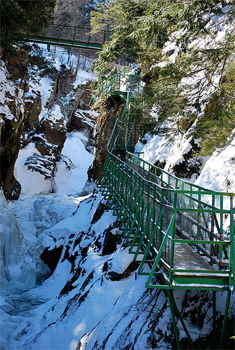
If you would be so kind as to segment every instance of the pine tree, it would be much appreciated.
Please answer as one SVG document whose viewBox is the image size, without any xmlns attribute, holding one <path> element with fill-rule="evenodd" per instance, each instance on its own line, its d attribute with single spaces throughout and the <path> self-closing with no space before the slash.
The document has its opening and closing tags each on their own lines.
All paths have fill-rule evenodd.
<svg viewBox="0 0 235 350">
<path fill-rule="evenodd" d="M 13 51 L 13 45 L 19 42 L 22 38 L 22 36 L 29 34 L 33 34 L 41 31 L 49 24 L 53 17 L 53 10 L 55 6 L 56 0 L 34 0 L 30 1 L 26 0 L 1 0 L 1 45 L 6 55 L 8 51 Z"/>
<path fill-rule="evenodd" d="M 109 26 L 113 32 L 111 39 L 104 47 L 95 64 L 96 74 L 101 77 L 108 71 L 110 62 L 123 55 L 132 57 L 138 63 L 143 75 L 148 75 L 152 85 L 151 101 L 148 93 L 148 103 L 154 104 L 158 110 L 158 118 L 159 128 L 167 120 L 175 121 L 175 132 L 185 132 L 197 119 L 209 102 L 216 107 L 218 113 L 210 118 L 207 110 L 205 110 L 205 118 L 215 121 L 218 126 L 217 131 L 221 142 L 211 134 L 211 146 L 218 144 L 222 145 L 229 133 L 234 122 L 234 118 L 230 116 L 229 128 L 225 128 L 228 121 L 228 115 L 234 114 L 234 95 L 229 93 L 223 86 L 223 81 L 228 74 L 228 68 L 234 56 L 235 48 L 234 6 L 235 0 L 177 0 L 173 2 L 169 0 L 112 0 L 98 7 L 98 12 L 92 12 L 92 20 L 93 30 L 97 31 Z M 205 120 L 195 128 L 195 136 L 199 137 L 200 133 L 205 139 L 212 123 L 206 123 Z M 220 26 L 228 28 L 222 40 L 217 35 L 220 31 Z M 214 91 L 214 96 L 210 102 L 209 95 Z M 204 144 L 206 149 L 206 143 L 203 139 Z"/>
</svg>

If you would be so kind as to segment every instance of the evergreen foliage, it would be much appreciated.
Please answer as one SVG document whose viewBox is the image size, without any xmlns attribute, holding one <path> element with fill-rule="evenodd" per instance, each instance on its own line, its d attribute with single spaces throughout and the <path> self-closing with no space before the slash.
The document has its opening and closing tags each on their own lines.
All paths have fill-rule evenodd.
<svg viewBox="0 0 235 350">
<path fill-rule="evenodd" d="M 3 51 L 3 58 L 7 65 L 9 71 L 15 79 L 20 78 L 22 82 L 27 80 L 29 71 L 31 71 L 31 77 L 33 78 L 37 75 L 35 70 L 40 71 L 40 75 L 53 74 L 53 69 L 50 65 L 49 61 L 42 56 L 40 48 L 36 45 L 32 46 L 23 41 L 24 36 L 35 34 L 42 31 L 45 27 L 49 25 L 53 18 L 53 11 L 55 6 L 56 0 L 1 0 L 1 47 Z"/>
<path fill-rule="evenodd" d="M 234 130 L 235 126 L 235 61 L 230 61 L 226 69 L 221 85 L 221 89 L 216 93 L 211 96 L 210 100 L 205 109 L 203 118 L 199 120 L 198 125 L 196 131 L 201 138 L 202 136 L 202 141 L 201 145 L 202 149 L 202 154 L 205 155 L 209 154 L 217 148 L 222 147 L 231 141 L 235 134 Z"/>
<path fill-rule="evenodd" d="M 234 20 L 235 0 L 177 0 L 173 2 L 169 0 L 110 0 L 98 5 L 98 12 L 93 12 L 91 21 L 94 32 L 106 28 L 111 28 L 113 32 L 110 42 L 105 45 L 94 66 L 97 75 L 102 78 L 109 70 L 109 64 L 122 55 L 135 59 L 138 63 L 143 75 L 147 74 L 150 78 L 152 91 L 142 94 L 146 104 L 155 105 L 158 111 L 158 132 L 166 132 L 165 123 L 170 120 L 175 121 L 175 132 L 182 133 L 188 130 L 195 123 L 193 130 L 194 136 L 202 139 L 201 144 L 203 154 L 211 152 L 218 147 L 223 147 L 235 126 L 234 115 L 234 74 L 235 24 Z M 227 26 L 226 35 L 220 40 L 220 31 Z"/>
<path fill-rule="evenodd" d="M 18 43 L 22 38 L 22 36 L 39 32 L 49 24 L 53 17 L 53 10 L 55 6 L 56 0 L 30 0 L 32 1 L 24 0 L 1 0 L 1 45 L 4 51 L 5 56 L 9 52 L 13 53 L 14 49 L 14 44 Z"/>
<path fill-rule="evenodd" d="M 54 24 L 61 26 L 71 26 L 82 27 L 90 25 L 90 13 L 96 9 L 97 3 L 103 0 L 56 0 L 55 14 L 54 19 Z"/>
</svg>

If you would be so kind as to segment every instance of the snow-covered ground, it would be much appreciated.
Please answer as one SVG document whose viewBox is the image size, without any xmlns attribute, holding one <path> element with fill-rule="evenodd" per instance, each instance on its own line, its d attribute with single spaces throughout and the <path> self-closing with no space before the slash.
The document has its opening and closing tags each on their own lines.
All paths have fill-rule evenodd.
<svg viewBox="0 0 235 350">
<path fill-rule="evenodd" d="M 15 168 L 15 175 L 22 187 L 22 193 L 19 200 L 7 203 L 0 192 L 1 212 L 1 297 L 1 350 L 75 350 L 79 341 L 79 349 L 84 350 L 92 349 L 121 350 L 130 348 L 128 344 L 135 344 L 133 349 L 170 349 L 172 337 L 171 319 L 169 305 L 164 293 L 158 290 L 145 290 L 146 276 L 135 277 L 136 266 L 132 265 L 133 256 L 128 253 L 128 248 L 124 248 L 115 225 L 116 218 L 112 212 L 104 209 L 101 216 L 97 216 L 97 211 L 100 207 L 101 197 L 95 190 L 95 184 L 87 184 L 87 170 L 92 161 L 92 156 L 85 148 L 86 136 L 79 132 L 73 132 L 68 134 L 62 153 L 69 167 L 62 161 L 58 164 L 53 186 L 54 193 L 50 193 L 52 185 L 39 174 L 33 173 L 24 167 L 24 162 L 28 155 L 37 152 L 33 143 L 20 151 Z M 235 139 L 232 144 L 219 153 L 214 154 L 205 164 L 197 184 L 220 191 L 235 192 Z M 188 143 L 178 139 L 170 145 L 162 138 L 155 136 L 147 139 L 147 145 L 137 145 L 143 153 L 143 159 L 153 163 L 163 155 L 163 159 L 168 159 L 170 164 L 178 162 L 188 147 Z M 211 328 L 210 319 L 205 318 L 202 328 L 189 323 L 189 328 L 194 338 L 208 333 Z M 40 257 L 44 250 L 53 252 L 54 268 L 53 274 Z M 105 241 L 110 233 L 117 236 L 114 250 L 104 253 Z M 225 299 L 221 292 L 217 294 L 219 311 L 223 312 Z M 75 82 L 79 84 L 89 76 L 82 69 Z M 178 291 L 175 296 L 180 305 L 184 297 L 184 292 Z M 44 85 L 50 91 L 50 81 Z M 41 89 L 45 104 L 47 99 Z M 210 305 L 208 313 L 212 310 Z"/>
<path fill-rule="evenodd" d="M 168 302 L 162 291 L 145 289 L 146 276 L 135 277 L 135 273 L 131 273 L 124 278 L 118 278 L 131 264 L 133 256 L 128 253 L 128 248 L 123 248 L 120 240 L 116 245 L 116 250 L 106 255 L 101 254 L 105 238 L 105 232 L 116 220 L 111 211 L 105 211 L 98 221 L 92 220 L 101 199 L 99 193 L 92 194 L 93 187 L 92 183 L 87 189 L 90 195 L 79 197 L 79 192 L 85 184 L 84 171 L 78 162 L 74 162 L 74 168 L 67 174 L 68 184 L 64 179 L 63 169 L 57 171 L 57 193 L 42 195 L 21 195 L 20 199 L 7 204 L 1 194 L 0 198 L 2 211 L 1 221 L 3 265 L 1 267 L 1 325 L 1 350 L 15 349 L 36 350 L 75 350 L 79 341 L 80 350 L 97 349 L 124 349 L 127 344 L 135 343 L 134 349 L 153 349 L 156 342 L 159 349 L 171 349 L 170 341 L 172 334 L 170 323 L 171 316 Z M 40 255 L 45 248 L 52 250 L 60 247 L 62 251 L 57 266 L 50 277 L 49 268 L 40 260 Z M 71 137 L 66 147 L 66 155 L 72 158 L 75 150 L 84 160 L 87 156 L 87 152 L 76 132 Z M 194 339 L 203 334 L 207 334 L 211 327 L 210 320 L 206 321 L 202 329 L 192 324 L 187 324 Z M 223 312 L 225 299 L 221 293 L 217 293 L 218 307 Z M 176 298 L 180 305 L 184 296 L 183 292 L 177 291 Z M 213 176 L 213 165 L 206 169 Z M 113 233 L 117 232 L 114 225 Z"/>
<path fill-rule="evenodd" d="M 215 151 L 211 157 L 206 157 L 202 158 L 202 169 L 199 176 L 193 175 L 189 181 L 204 188 L 227 193 L 235 193 L 235 137 L 229 145 L 219 151 Z M 136 146 L 136 152 L 141 152 L 141 158 L 150 163 L 150 164 L 154 164 L 157 160 L 165 163 L 164 169 L 171 172 L 171 167 L 183 161 L 183 157 L 191 148 L 190 142 L 191 138 L 187 138 L 187 134 L 174 137 L 174 141 L 169 142 L 167 137 L 156 135 L 146 135 L 146 144 L 139 142 Z M 229 206 L 229 200 L 227 205 Z"/>
<path fill-rule="evenodd" d="M 103 266 L 107 260 L 107 256 L 101 256 L 99 251 L 91 243 L 97 239 L 115 220 L 111 212 L 107 212 L 97 223 L 90 225 L 96 208 L 100 200 L 99 196 L 88 196 L 87 199 L 57 194 L 52 195 L 22 196 L 19 201 L 10 203 L 9 208 L 15 215 L 19 226 L 19 230 L 14 226 L 15 220 L 10 211 L 6 209 L 1 218 L 1 228 L 4 233 L 2 245 L 2 251 L 4 263 L 1 270 L 1 284 L 2 288 L 1 297 L 2 316 L 1 349 L 49 349 L 75 349 L 78 341 L 84 333 L 91 330 L 111 310 L 112 306 L 124 291 L 126 295 L 125 300 L 139 297 L 144 288 L 144 280 L 142 279 L 135 283 L 133 276 L 120 282 L 114 282 L 103 279 Z M 73 254 L 77 253 L 75 261 L 75 268 L 73 272 L 71 261 L 61 258 L 53 274 L 48 279 L 49 271 L 47 267 L 40 259 L 40 255 L 45 247 L 54 248 L 54 241 L 65 248 L 71 239 L 74 243 L 80 236 L 82 240 Z M 112 271 L 122 273 L 132 260 L 127 249 L 123 250 L 119 244 L 119 252 L 113 261 Z M 61 293 L 66 284 L 79 269 L 83 270 L 80 277 L 75 280 L 73 290 L 67 294 Z M 86 259 L 82 254 L 82 249 L 88 249 Z M 7 207 L 1 196 L 1 206 Z M 94 281 L 90 286 L 86 279 Z M 112 265 L 112 254 L 108 258 Z M 79 305 L 83 302 L 82 297 L 84 297 L 84 306 Z M 8 222 L 12 222 L 10 231 Z M 9 231 L 14 237 L 9 238 Z M 66 312 L 66 306 L 70 306 Z M 91 272 L 93 276 L 89 279 Z"/>
<path fill-rule="evenodd" d="M 120 332 L 118 320 L 128 313 L 137 319 L 140 308 L 145 310 L 140 321 L 143 321 L 155 303 L 154 292 L 146 293 L 144 278 L 136 280 L 133 272 L 137 266 L 129 268 L 133 258 L 123 246 L 119 237 L 112 252 L 104 253 L 103 248 L 107 230 L 117 234 L 114 223 L 116 219 L 111 211 L 105 210 L 100 219 L 94 219 L 94 214 L 101 201 L 101 197 L 98 193 L 93 194 L 94 184 L 87 184 L 87 171 L 92 162 L 92 154 L 86 150 L 87 136 L 79 131 L 68 133 L 62 152 L 61 161 L 58 163 L 53 183 L 38 172 L 29 170 L 25 165 L 26 158 L 38 153 L 33 141 L 20 151 L 15 166 L 14 175 L 21 185 L 21 195 L 19 200 L 7 203 L 2 192 L 0 194 L 1 215 L 0 219 L 1 241 L 1 349 L 67 350 L 76 349 L 78 342 L 86 332 L 91 332 L 103 319 L 102 332 L 98 338 L 89 335 L 91 345 L 91 338 L 100 342 L 110 333 L 117 320 L 116 329 L 113 333 L 112 342 L 118 341 Z M 52 81 L 48 78 L 42 78 L 36 83 L 30 81 L 30 90 L 26 97 L 36 91 L 40 91 L 42 102 L 41 120 L 47 112 L 46 104 L 52 88 Z M 2 66 L 2 80 L 1 91 L 2 105 L 8 90 L 14 95 L 15 89 L 13 82 L 8 85 L 6 68 Z M 40 257 L 44 250 L 58 252 L 52 275 L 50 269 Z M 76 67 L 76 57 L 65 60 L 65 55 L 57 48 L 54 64 L 58 67 L 62 64 Z M 92 74 L 79 68 L 74 87 L 93 78 Z M 165 331 L 170 334 L 168 327 L 169 315 L 165 298 L 161 295 L 164 301 L 161 308 L 162 312 L 166 312 Z M 55 119 L 61 114 L 60 107 L 56 104 L 53 108 Z M 134 341 L 136 330 L 134 326 L 131 337 Z M 87 342 L 85 338 L 80 342 L 83 348 Z M 9 110 L 9 119 L 15 118 Z M 137 328 L 142 328 L 142 322 L 138 322 Z M 50 53 L 42 46 L 46 56 Z M 125 320 L 120 329 L 125 329 Z M 143 300 L 143 305 L 139 304 L 139 299 Z M 120 277 L 125 272 L 125 278 Z M 49 258 L 53 261 L 54 257 Z"/>
<path fill-rule="evenodd" d="M 135 326 L 130 327 L 127 337 L 134 341 L 137 331 L 141 330 L 143 336 L 138 338 L 136 349 L 145 349 L 148 335 L 148 328 L 156 313 L 161 311 L 162 317 L 160 327 L 169 337 L 171 333 L 169 326 L 170 312 L 167 307 L 167 302 L 162 292 L 153 291 L 145 292 L 145 278 L 136 279 L 133 273 L 119 280 L 118 276 L 126 270 L 133 260 L 133 256 L 128 253 L 128 248 L 123 248 L 120 239 L 112 253 L 103 255 L 102 250 L 106 231 L 116 220 L 111 211 L 105 211 L 101 218 L 92 224 L 94 215 L 102 197 L 98 194 L 79 197 L 78 193 L 84 185 L 84 170 L 79 161 L 74 162 L 74 168 L 66 173 L 67 184 L 63 170 L 59 168 L 56 178 L 57 193 L 42 195 L 32 193 L 35 183 L 28 176 L 28 187 L 31 193 L 27 195 L 21 195 L 20 199 L 7 204 L 2 194 L 0 198 L 3 210 L 1 215 L 2 251 L 3 263 L 1 267 L 1 321 L 2 325 L 1 336 L 1 349 L 68 350 L 76 349 L 79 339 L 82 350 L 89 341 L 87 349 L 91 348 L 97 341 L 101 343 L 111 333 L 106 349 L 116 345 L 116 349 L 121 349 L 128 339 L 119 337 L 120 332 L 124 332 L 126 327 L 135 320 Z M 52 250 L 61 246 L 62 252 L 57 265 L 51 277 L 49 268 L 41 261 L 40 256 L 45 247 Z M 75 151 L 84 161 L 88 155 L 77 133 L 71 135 L 66 146 L 66 155 L 72 159 Z M 17 173 L 21 173 L 20 161 L 15 168 Z M 161 339 L 162 348 L 167 348 L 167 342 Z M 93 188 L 92 184 L 85 189 L 92 194 Z M 145 321 L 151 311 L 152 320 Z M 153 310 L 158 300 L 159 304 L 154 313 Z M 85 338 L 81 338 L 86 332 L 90 332 Z M 69 195 L 64 194 L 67 190 Z"/>
<path fill-rule="evenodd" d="M 85 149 L 85 145 L 88 140 L 86 135 L 75 130 L 74 132 L 68 133 L 62 152 L 61 161 L 57 163 L 57 168 L 53 183 L 52 184 L 51 179 L 47 180 L 44 175 L 34 171 L 35 172 L 30 171 L 25 165 L 26 159 L 35 154 L 40 154 L 35 147 L 33 143 L 28 144 L 26 148 L 20 150 L 15 167 L 15 176 L 21 185 L 22 187 L 21 193 L 25 195 L 36 194 L 49 194 L 52 190 L 57 193 L 71 195 L 81 192 L 87 180 L 87 171 L 89 166 L 91 165 L 93 156 Z"/>
</svg>

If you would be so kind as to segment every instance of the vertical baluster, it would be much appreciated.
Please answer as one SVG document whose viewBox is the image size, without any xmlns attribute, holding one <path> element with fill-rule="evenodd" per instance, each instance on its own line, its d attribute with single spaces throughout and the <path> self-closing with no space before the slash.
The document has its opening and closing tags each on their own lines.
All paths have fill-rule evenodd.
<svg viewBox="0 0 235 350">
<path fill-rule="evenodd" d="M 229 284 L 232 288 L 233 293 L 235 290 L 235 278 L 234 274 L 235 268 L 235 240 L 234 235 L 235 231 L 234 226 L 235 222 L 233 221 L 235 220 L 234 215 L 234 209 L 233 198 L 231 195 L 230 200 L 230 238 L 229 257 L 229 272 L 230 270 Z"/>
<path fill-rule="evenodd" d="M 220 227 L 219 240 L 222 241 L 223 241 L 223 195 L 220 195 Z M 222 270 L 222 246 L 220 243 L 219 248 L 219 270 Z"/>
</svg>

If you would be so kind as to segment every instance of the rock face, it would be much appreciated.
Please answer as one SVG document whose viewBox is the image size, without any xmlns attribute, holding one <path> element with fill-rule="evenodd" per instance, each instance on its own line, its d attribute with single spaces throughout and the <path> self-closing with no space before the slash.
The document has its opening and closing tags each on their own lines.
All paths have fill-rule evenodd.
<svg viewBox="0 0 235 350">
<path fill-rule="evenodd" d="M 94 125 L 94 121 L 89 115 L 89 106 L 90 94 L 89 83 L 81 87 L 75 88 L 73 84 L 76 78 L 73 69 L 67 69 L 63 64 L 58 72 L 53 73 L 53 79 L 51 88 L 47 91 L 47 100 L 42 101 L 42 91 L 45 96 L 45 90 L 37 90 L 35 85 L 30 86 L 30 82 L 25 81 L 18 84 L 9 79 L 17 79 L 19 72 L 12 72 L 13 76 L 9 73 L 3 61 L 1 61 L 0 72 L 1 77 L 0 90 L 0 126 L 1 148 L 1 185 L 7 199 L 13 200 L 19 197 L 21 190 L 21 186 L 14 176 L 14 167 L 20 149 L 27 146 L 30 143 L 34 143 L 35 147 L 38 152 L 30 155 L 26 160 L 24 165 L 32 172 L 38 172 L 43 175 L 45 179 L 53 180 L 56 168 L 56 164 L 60 156 L 66 137 L 67 131 L 80 130 L 86 130 L 91 140 L 87 148 L 91 150 L 93 146 L 92 142 Z M 86 115 L 78 113 L 78 109 L 87 110 Z"/>
<path fill-rule="evenodd" d="M 42 105 L 41 104 L 41 97 L 39 92 L 37 91 L 36 91 L 32 93 L 34 94 L 25 94 L 25 104 L 24 123 L 24 129 L 28 131 L 30 131 L 37 127 L 37 126 L 39 122 L 39 117 L 41 110 Z"/>
<path fill-rule="evenodd" d="M 199 177 L 201 169 L 202 163 L 202 162 L 199 156 L 195 156 L 193 155 L 198 153 L 200 149 L 198 145 L 195 142 L 193 138 L 190 143 L 191 147 L 189 151 L 185 154 L 183 156 L 183 160 L 177 164 L 173 165 L 173 170 L 175 175 L 180 178 L 191 178 L 193 174 L 195 174 Z"/>
<path fill-rule="evenodd" d="M 56 247 L 52 250 L 50 250 L 47 248 L 43 251 L 40 257 L 48 266 L 51 270 L 51 274 L 54 271 L 57 265 L 60 258 L 63 247 L 61 245 L 60 247 Z"/>
<path fill-rule="evenodd" d="M 20 186 L 14 177 L 14 164 L 17 157 L 20 146 L 20 140 L 24 127 L 24 107 L 23 100 L 24 92 L 10 81 L 8 85 L 6 84 L 9 76 L 4 66 L 2 69 L 1 76 L 0 90 L 5 99 L 5 104 L 1 105 L 0 115 L 1 121 L 1 182 L 6 198 L 10 199 L 17 197 L 20 189 Z"/>
<path fill-rule="evenodd" d="M 97 118 L 97 131 L 95 139 L 94 150 L 94 154 L 92 167 L 89 169 L 88 174 L 89 179 L 93 178 L 95 180 L 97 179 L 100 172 L 105 161 L 106 157 L 107 149 L 107 145 L 112 131 L 116 118 L 120 118 L 124 108 L 124 103 L 120 98 L 116 100 L 110 99 L 107 100 L 107 104 L 99 114 Z"/>
</svg>

